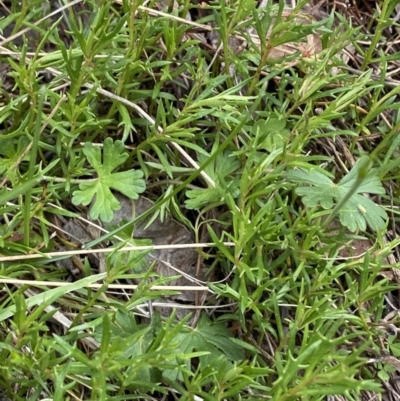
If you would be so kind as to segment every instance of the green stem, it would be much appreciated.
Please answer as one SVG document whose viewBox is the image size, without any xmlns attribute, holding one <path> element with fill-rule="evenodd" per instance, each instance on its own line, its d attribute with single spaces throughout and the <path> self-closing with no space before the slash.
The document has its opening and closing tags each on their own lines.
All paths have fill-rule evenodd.
<svg viewBox="0 0 400 401">
<path fill-rule="evenodd" d="M 322 224 L 322 228 L 326 228 L 339 212 L 351 197 L 352 197 L 366 177 L 371 166 L 371 162 L 369 158 L 364 164 L 364 165 L 360 167 L 356 181 L 347 193 L 342 199 L 335 207 L 332 212 L 328 217 Z"/>
<path fill-rule="evenodd" d="M 40 138 L 41 130 L 42 113 L 44 106 L 44 102 L 46 93 L 44 87 L 42 87 L 39 92 L 35 126 L 34 129 L 34 133 L 32 143 L 32 147 L 30 152 L 29 169 L 27 175 L 27 181 L 30 182 L 33 180 L 36 164 L 38 151 L 38 147 Z M 25 194 L 24 222 L 24 242 L 25 246 L 29 247 L 30 236 L 31 206 L 32 194 L 32 190 L 30 187 Z"/>
<path fill-rule="evenodd" d="M 381 13 L 378 19 L 377 19 L 379 22 L 369 48 L 368 49 L 366 55 L 365 55 L 363 63 L 360 69 L 363 71 L 365 70 L 367 66 L 370 62 L 374 51 L 376 51 L 378 43 L 382 36 L 382 32 L 385 26 L 385 21 L 382 21 L 382 17 L 386 19 L 387 17 L 389 3 L 393 0 L 384 0 Z"/>
</svg>

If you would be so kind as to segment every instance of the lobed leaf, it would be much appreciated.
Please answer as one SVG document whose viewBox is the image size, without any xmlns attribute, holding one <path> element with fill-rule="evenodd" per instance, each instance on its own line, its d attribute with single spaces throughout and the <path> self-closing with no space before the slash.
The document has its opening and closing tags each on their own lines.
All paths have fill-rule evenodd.
<svg viewBox="0 0 400 401">
<path fill-rule="evenodd" d="M 96 219 L 99 217 L 103 222 L 108 222 L 113 219 L 115 211 L 120 209 L 120 203 L 110 190 L 112 189 L 117 190 L 126 196 L 132 199 L 138 199 L 140 193 L 143 193 L 145 189 L 145 182 L 143 179 L 143 172 L 139 170 L 130 170 L 113 173 L 113 171 L 127 160 L 128 156 L 123 145 L 122 141 L 113 142 L 111 138 L 107 138 L 104 142 L 103 155 L 103 164 L 101 158 L 101 149 L 95 146 L 91 143 L 85 143 L 83 151 L 89 163 L 96 171 L 98 176 L 96 180 L 79 184 L 79 190 L 74 191 L 72 201 L 75 205 L 88 205 L 92 203 L 90 214 L 91 219 Z"/>
<path fill-rule="evenodd" d="M 288 172 L 287 177 L 289 181 L 301 185 L 294 191 L 303 198 L 302 199 L 305 205 L 311 208 L 318 206 L 328 210 L 341 202 L 351 191 L 352 193 L 350 197 L 339 212 L 339 218 L 341 223 L 351 231 L 365 231 L 368 225 L 375 231 L 381 230 L 385 228 L 387 217 L 385 210 L 363 195 L 363 193 L 380 194 L 384 194 L 385 190 L 382 185 L 377 174 L 372 170 L 368 169 L 368 161 L 364 156 L 354 165 L 353 169 L 336 184 L 330 178 L 318 171 L 293 170 Z"/>
</svg>

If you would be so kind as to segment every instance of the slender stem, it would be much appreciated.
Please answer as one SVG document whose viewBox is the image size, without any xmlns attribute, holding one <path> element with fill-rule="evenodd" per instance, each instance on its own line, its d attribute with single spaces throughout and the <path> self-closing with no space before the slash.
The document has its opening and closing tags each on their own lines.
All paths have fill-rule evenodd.
<svg viewBox="0 0 400 401">
<path fill-rule="evenodd" d="M 39 91 L 38 98 L 39 96 L 37 107 L 36 120 L 34 128 L 34 133 L 32 143 L 32 147 L 30 152 L 29 169 L 27 174 L 28 182 L 32 181 L 34 176 L 34 172 L 36 167 L 38 148 L 40 137 L 41 129 L 42 113 L 44 106 L 44 102 L 46 94 L 44 86 Z M 24 242 L 25 246 L 29 247 L 30 241 L 30 227 L 31 215 L 30 217 L 31 209 L 32 191 L 30 187 L 25 194 L 24 222 Z"/>
<path fill-rule="evenodd" d="M 372 165 L 369 159 L 361 166 L 354 184 L 342 199 L 335 207 L 332 212 L 324 222 L 323 221 L 322 227 L 324 228 L 328 226 L 329 224 L 340 211 L 350 198 L 352 197 L 366 177 L 368 173 L 369 167 Z"/>
<path fill-rule="evenodd" d="M 385 21 L 382 21 L 382 16 L 385 20 L 387 17 L 389 2 L 392 0 L 384 0 L 381 13 L 378 19 L 379 22 L 369 48 L 368 49 L 366 55 L 365 55 L 363 63 L 360 69 L 365 70 L 367 66 L 370 62 L 374 51 L 376 51 L 378 43 L 382 36 L 382 32 L 385 26 Z"/>
</svg>

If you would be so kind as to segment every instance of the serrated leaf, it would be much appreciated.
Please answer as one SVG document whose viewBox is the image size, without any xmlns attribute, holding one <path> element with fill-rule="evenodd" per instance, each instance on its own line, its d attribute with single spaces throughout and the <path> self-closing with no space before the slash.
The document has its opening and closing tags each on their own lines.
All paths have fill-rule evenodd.
<svg viewBox="0 0 400 401">
<path fill-rule="evenodd" d="M 218 355 L 223 354 L 231 361 L 238 361 L 244 359 L 244 352 L 241 346 L 231 340 L 232 336 L 231 332 L 222 324 L 212 323 L 206 315 L 203 315 L 199 322 L 197 327 L 188 333 L 181 333 L 182 339 L 182 344 L 185 344 L 185 352 L 194 350 L 199 351 L 209 351 L 211 354 L 216 356 L 216 349 Z M 187 339 L 191 337 L 191 342 Z"/>
<path fill-rule="evenodd" d="M 207 344 L 212 344 L 217 348 L 231 360 L 234 361 L 238 361 L 244 359 L 244 353 L 242 347 L 237 343 L 231 341 L 232 335 L 230 331 L 222 324 L 215 324 L 211 322 L 207 315 L 203 315 L 199 322 L 197 329 L 199 334 L 203 337 Z"/>
<path fill-rule="evenodd" d="M 385 190 L 380 182 L 379 178 L 374 170 L 368 169 L 368 175 L 360 181 L 360 177 L 365 173 L 365 168 L 367 160 L 364 156 L 356 163 L 351 171 L 336 184 L 328 177 L 320 172 L 313 170 L 308 171 L 302 170 L 296 170 L 288 172 L 287 177 L 290 181 L 301 185 L 295 190 L 297 194 L 301 196 L 305 205 L 312 208 L 320 205 L 324 209 L 332 209 L 335 205 L 340 203 L 354 187 L 357 183 L 358 185 L 354 192 L 341 209 L 339 213 L 340 222 L 351 231 L 361 230 L 365 231 L 368 225 L 375 231 L 381 230 L 385 228 L 387 217 L 385 210 L 368 198 L 362 195 L 363 193 L 380 194 L 384 194 Z"/>
<path fill-rule="evenodd" d="M 220 201 L 224 197 L 224 192 L 220 186 L 215 188 L 199 189 L 191 190 L 187 191 L 186 195 L 189 199 L 185 200 L 186 207 L 189 209 L 198 209 L 207 204 Z"/>
<path fill-rule="evenodd" d="M 366 224 L 367 224 L 377 230 L 381 230 L 385 228 L 385 222 L 387 215 L 383 208 L 377 205 L 371 200 L 361 195 L 357 194 L 350 199 L 344 207 L 344 209 L 340 214 L 340 220 L 342 224 L 349 228 L 349 230 L 354 232 L 358 229 L 362 231 L 366 231 Z"/>
<path fill-rule="evenodd" d="M 206 352 L 207 354 L 199 357 L 201 363 L 203 367 L 208 367 L 212 366 L 217 369 L 222 363 L 226 362 L 226 368 L 228 371 L 233 362 L 243 360 L 245 356 L 243 348 L 239 343 L 233 341 L 232 333 L 222 324 L 218 324 L 211 322 L 207 316 L 203 315 L 198 323 L 197 327 L 180 333 L 174 338 L 177 343 L 179 351 L 184 354 L 188 354 L 194 352 Z M 165 370 L 162 375 L 172 380 L 179 378 L 179 373 L 175 370 Z"/>
<path fill-rule="evenodd" d="M 112 138 L 108 138 L 104 141 L 103 154 L 103 160 L 102 160 L 100 147 L 95 146 L 91 143 L 85 143 L 83 152 L 91 166 L 94 168 L 98 176 L 96 180 L 85 183 L 80 183 L 79 190 L 74 191 L 72 201 L 75 205 L 89 205 L 92 201 L 92 206 L 90 210 L 90 215 L 91 219 L 97 219 L 100 215 L 100 219 L 105 222 L 109 222 L 113 219 L 115 211 L 120 209 L 120 203 L 112 193 L 111 189 L 117 190 L 126 196 L 132 199 L 138 199 L 140 193 L 144 192 L 145 188 L 145 182 L 142 178 L 144 173 L 139 170 L 130 170 L 122 172 L 112 172 L 118 167 L 125 162 L 128 157 L 122 142 L 118 140 L 113 143 Z"/>
</svg>

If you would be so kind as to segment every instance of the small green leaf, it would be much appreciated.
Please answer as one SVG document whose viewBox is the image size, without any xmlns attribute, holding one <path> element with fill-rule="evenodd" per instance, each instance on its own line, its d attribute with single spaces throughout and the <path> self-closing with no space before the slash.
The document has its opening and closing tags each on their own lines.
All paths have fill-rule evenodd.
<svg viewBox="0 0 400 401">
<path fill-rule="evenodd" d="M 120 114 L 122 120 L 119 124 L 118 126 L 124 126 L 124 129 L 122 138 L 122 142 L 125 142 L 128 138 L 131 132 L 134 131 L 134 126 L 132 122 L 132 119 L 125 105 L 121 104 L 122 103 L 117 103 L 117 107 Z"/>
<path fill-rule="evenodd" d="M 390 375 L 387 373 L 382 369 L 380 369 L 377 374 L 379 378 L 383 381 L 389 381 L 390 379 Z"/>
<path fill-rule="evenodd" d="M 115 211 L 120 209 L 120 203 L 112 193 L 111 189 L 117 190 L 126 196 L 132 199 L 138 199 L 139 193 L 143 193 L 145 189 L 145 181 L 142 179 L 143 175 L 142 171 L 129 170 L 122 172 L 113 173 L 114 170 L 126 161 L 128 155 L 124 150 L 124 144 L 120 141 L 113 142 L 111 138 L 107 138 L 104 142 L 103 155 L 103 162 L 101 159 L 101 149 L 95 146 L 91 143 L 85 143 L 83 151 L 93 169 L 94 168 L 98 175 L 96 180 L 85 183 L 79 184 L 79 190 L 74 191 L 72 201 L 75 205 L 88 205 L 95 199 L 90 210 L 90 218 L 97 219 L 100 215 L 100 219 L 105 222 L 109 222 L 113 219 Z"/>
</svg>

